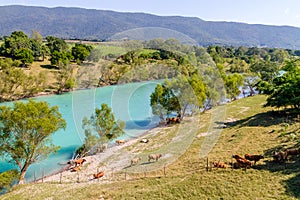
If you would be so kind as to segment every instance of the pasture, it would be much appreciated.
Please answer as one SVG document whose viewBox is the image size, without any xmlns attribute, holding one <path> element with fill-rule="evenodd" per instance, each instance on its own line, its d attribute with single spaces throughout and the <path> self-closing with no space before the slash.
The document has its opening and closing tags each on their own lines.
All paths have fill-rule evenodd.
<svg viewBox="0 0 300 200">
<path fill-rule="evenodd" d="M 299 115 L 282 115 L 271 108 L 261 107 L 265 102 L 265 96 L 254 96 L 229 103 L 225 106 L 226 116 L 218 121 L 212 114 L 216 108 L 200 115 L 200 125 L 195 134 L 192 142 L 188 149 L 175 161 L 167 165 L 165 177 L 161 170 L 148 172 L 146 177 L 138 173 L 127 174 L 135 178 L 100 183 L 101 179 L 97 182 L 69 183 L 30 183 L 16 187 L 9 193 L 2 196 L 2 199 L 106 199 L 265 199 L 300 199 L 300 161 L 298 156 L 290 156 L 285 165 L 273 162 L 272 151 L 299 147 L 300 123 Z M 206 158 L 210 163 L 217 161 L 229 163 L 235 161 L 232 157 L 233 153 L 243 156 L 247 154 L 262 154 L 266 157 L 259 161 L 249 169 L 230 169 L 213 168 L 206 170 Z M 169 128 L 162 129 L 163 134 L 155 133 L 159 139 L 149 140 L 155 142 L 152 147 L 162 146 L 164 134 L 167 142 L 174 136 L 173 132 L 180 125 L 174 125 Z M 212 137 L 209 133 L 216 130 L 221 130 L 220 135 L 206 157 L 201 154 L 203 146 L 207 138 Z M 141 144 L 135 144 L 126 150 L 136 150 L 136 146 Z M 193 119 L 190 123 L 190 127 L 195 127 Z M 226 126 L 215 126 L 224 122 Z M 134 167 L 141 165 L 139 161 Z M 211 127 L 211 120 L 215 125 Z M 186 145 L 183 140 L 182 145 Z M 162 158 L 157 162 L 162 162 Z M 146 147 L 143 151 L 147 152 Z"/>
</svg>

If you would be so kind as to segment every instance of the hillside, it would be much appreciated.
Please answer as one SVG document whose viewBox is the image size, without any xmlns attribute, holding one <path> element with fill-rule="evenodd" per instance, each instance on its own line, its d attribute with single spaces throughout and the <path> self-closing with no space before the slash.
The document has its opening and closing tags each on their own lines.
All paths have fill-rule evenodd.
<svg viewBox="0 0 300 200">
<path fill-rule="evenodd" d="M 99 168 L 90 168 L 91 162 L 85 164 L 80 172 L 71 176 L 62 175 L 61 182 L 58 176 L 50 182 L 34 184 L 30 183 L 14 188 L 12 192 L 3 195 L 1 199 L 114 199 L 299 199 L 300 166 L 299 157 L 290 155 L 286 165 L 274 162 L 271 153 L 276 150 L 299 147 L 299 141 L 291 135 L 299 135 L 299 116 L 285 116 L 261 106 L 265 101 L 265 96 L 255 96 L 235 101 L 224 106 L 214 108 L 210 111 L 201 115 L 199 127 L 195 133 L 192 143 L 186 151 L 175 161 L 166 165 L 165 173 L 163 169 L 155 171 L 148 171 L 154 164 L 163 165 L 169 157 L 165 155 L 157 162 L 147 163 L 144 157 L 135 167 L 126 167 L 119 171 L 115 168 L 100 180 L 92 180 L 92 174 L 99 169 L 103 169 L 103 164 L 120 164 L 125 158 L 128 166 L 129 160 L 125 155 L 131 155 L 127 152 L 133 152 L 137 155 L 150 152 L 145 146 L 139 142 L 130 144 L 121 152 L 115 153 L 112 159 L 99 163 L 97 157 L 93 157 Z M 232 154 L 243 155 L 247 153 L 258 154 L 264 154 L 265 158 L 259 161 L 249 169 L 221 169 L 214 168 L 210 171 L 206 172 L 206 157 L 211 162 L 216 161 L 233 162 Z M 175 126 L 163 128 L 158 132 L 149 135 L 151 149 L 158 145 L 168 147 L 168 142 L 173 134 L 172 141 L 179 136 L 172 133 L 182 125 Z M 216 130 L 222 131 L 208 155 L 202 154 L 204 148 L 214 136 Z M 217 116 L 226 111 L 225 120 L 228 127 L 216 128 L 224 121 Z M 141 168 L 140 173 L 132 173 L 131 170 Z M 95 155 L 101 158 L 105 157 L 106 153 Z M 186 119 L 184 126 L 192 122 Z M 192 120 L 193 128 L 197 127 Z M 123 159 L 120 156 L 123 152 Z"/>
<path fill-rule="evenodd" d="M 224 22 L 215 22 L 205 21 L 198 18 L 174 16 L 159 16 L 142 13 L 126 13 L 89 9 L 59 7 L 55 8 L 12 6 L 0 6 L 0 36 L 9 35 L 12 31 L 21 30 L 28 34 L 33 30 L 39 30 L 43 36 L 51 35 L 64 38 L 72 38 L 102 40 L 107 40 L 116 36 L 117 39 L 142 39 L 146 40 L 160 37 L 165 38 L 174 37 L 185 41 L 188 37 L 190 42 L 194 40 L 196 44 L 207 46 L 212 44 L 242 46 L 259 46 L 276 47 L 294 49 L 300 49 L 300 28 L 284 26 L 251 25 L 242 23 Z"/>
</svg>

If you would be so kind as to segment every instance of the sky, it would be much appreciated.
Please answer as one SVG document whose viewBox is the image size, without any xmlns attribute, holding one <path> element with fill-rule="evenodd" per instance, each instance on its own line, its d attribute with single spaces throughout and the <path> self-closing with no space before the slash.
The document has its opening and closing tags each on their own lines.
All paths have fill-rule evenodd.
<svg viewBox="0 0 300 200">
<path fill-rule="evenodd" d="M 60 0 L 0 0 L 0 5 L 25 5 L 32 6 L 55 7 L 63 6 L 64 7 L 78 7 L 91 9 L 108 10 L 123 12 L 140 12 L 153 14 L 163 16 L 180 16 L 197 17 L 207 21 L 219 21 L 242 22 L 252 24 L 281 25 L 286 25 L 300 27 L 300 0 L 218 0 L 140 0 Z"/>
</svg>

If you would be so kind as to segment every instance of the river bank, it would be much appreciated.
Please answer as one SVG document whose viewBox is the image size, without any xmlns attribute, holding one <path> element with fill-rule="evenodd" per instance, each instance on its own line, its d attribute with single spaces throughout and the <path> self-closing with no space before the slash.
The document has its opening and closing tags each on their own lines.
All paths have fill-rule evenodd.
<svg viewBox="0 0 300 200">
<path fill-rule="evenodd" d="M 54 173 L 39 179 L 35 182 L 76 182 L 79 175 L 82 182 L 87 182 L 93 180 L 93 174 L 103 170 L 105 174 L 103 178 L 104 182 L 108 182 L 113 173 L 117 173 L 117 172 L 130 167 L 131 161 L 138 153 L 136 150 L 134 153 L 125 148 L 129 148 L 139 143 L 145 146 L 151 145 L 151 138 L 155 137 L 155 135 L 164 129 L 169 127 L 165 126 L 158 126 L 153 128 L 142 133 L 139 137 L 131 138 L 127 139 L 124 144 L 119 145 L 115 144 L 108 147 L 104 152 L 84 157 L 86 161 L 83 165 L 78 173 L 71 171 L 73 167 L 72 165 L 68 164 L 62 169 Z M 150 141 L 149 144 L 140 142 L 144 139 L 148 139 Z"/>
</svg>

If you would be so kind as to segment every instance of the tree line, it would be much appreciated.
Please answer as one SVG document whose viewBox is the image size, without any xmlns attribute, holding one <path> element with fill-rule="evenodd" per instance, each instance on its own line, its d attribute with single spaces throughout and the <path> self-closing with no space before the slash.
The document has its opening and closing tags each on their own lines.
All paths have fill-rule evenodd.
<svg viewBox="0 0 300 200">
<path fill-rule="evenodd" d="M 13 31 L 11 35 L 3 38 L 3 42 L 0 48 L 0 56 L 2 56 L 0 63 L 0 76 L 2 80 L 0 84 L 0 102 L 28 97 L 32 96 L 46 89 L 45 74 L 41 73 L 37 75 L 28 75 L 20 68 L 27 68 L 35 61 L 37 62 L 49 59 L 51 63 L 57 70 L 56 77 L 58 84 L 56 89 L 58 93 L 72 89 L 75 85 L 75 80 L 73 74 L 74 66 L 69 65 L 72 62 L 79 64 L 87 57 L 92 49 L 92 46 L 78 43 L 71 47 L 62 39 L 52 36 L 48 36 L 44 39 L 38 31 L 33 31 L 30 37 L 21 31 Z"/>
</svg>

